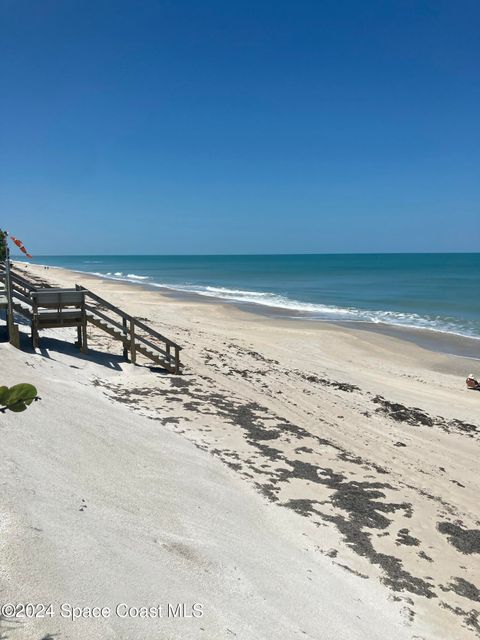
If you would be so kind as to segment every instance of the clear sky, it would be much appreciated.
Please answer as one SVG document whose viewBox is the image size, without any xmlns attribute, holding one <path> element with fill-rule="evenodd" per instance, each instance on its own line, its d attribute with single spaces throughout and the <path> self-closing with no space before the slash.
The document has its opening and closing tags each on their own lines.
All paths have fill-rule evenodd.
<svg viewBox="0 0 480 640">
<path fill-rule="evenodd" d="M 247 253 L 429 251 L 480 251 L 480 2 L 476 0 L 291 0 L 109 0 L 0 0 L 0 163 L 0 225 L 21 238 L 32 253 Z"/>
</svg>

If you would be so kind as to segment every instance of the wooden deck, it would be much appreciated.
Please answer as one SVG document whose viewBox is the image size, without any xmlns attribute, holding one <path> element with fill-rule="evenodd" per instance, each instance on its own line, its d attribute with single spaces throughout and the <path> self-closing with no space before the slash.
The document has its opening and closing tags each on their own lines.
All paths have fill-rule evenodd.
<svg viewBox="0 0 480 640">
<path fill-rule="evenodd" d="M 180 357 L 181 346 L 150 327 L 142 321 L 129 314 L 82 286 L 76 284 L 76 291 L 84 293 L 85 299 L 86 321 L 109 335 L 122 344 L 124 357 L 135 364 L 137 360 L 137 354 L 141 354 L 155 364 L 175 374 L 183 373 Z M 0 263 L 0 281 L 11 293 L 12 310 L 26 319 L 32 324 L 34 318 L 31 294 L 39 290 L 38 284 L 20 274 L 10 267 L 9 275 L 4 263 Z M 53 288 L 42 281 L 41 288 Z M 9 287 L 7 281 L 10 277 Z"/>
</svg>

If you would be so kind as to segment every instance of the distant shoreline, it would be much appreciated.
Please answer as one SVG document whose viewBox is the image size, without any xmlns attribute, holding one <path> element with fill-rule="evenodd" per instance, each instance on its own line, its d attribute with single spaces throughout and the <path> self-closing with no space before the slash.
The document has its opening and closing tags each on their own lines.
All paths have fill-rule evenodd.
<svg viewBox="0 0 480 640">
<path fill-rule="evenodd" d="M 371 332 L 392 337 L 410 342 L 422 348 L 435 352 L 475 360 L 480 360 L 480 338 L 464 336 L 450 332 L 437 330 L 425 327 L 413 327 L 396 325 L 383 322 L 349 321 L 332 319 L 326 320 L 308 316 L 298 311 L 257 303 L 237 301 L 213 296 L 207 297 L 193 291 L 183 291 L 148 282 L 142 279 L 137 280 L 105 275 L 93 272 L 74 269 L 61 266 L 34 263 L 34 267 L 47 267 L 51 269 L 61 269 L 100 280 L 110 281 L 142 288 L 147 291 L 160 293 L 177 300 L 192 300 L 198 303 L 213 305 L 227 305 L 260 316 L 278 320 L 283 319 L 301 321 L 308 323 L 322 324 Z M 20 260 L 12 260 L 23 265 L 30 263 Z"/>
</svg>

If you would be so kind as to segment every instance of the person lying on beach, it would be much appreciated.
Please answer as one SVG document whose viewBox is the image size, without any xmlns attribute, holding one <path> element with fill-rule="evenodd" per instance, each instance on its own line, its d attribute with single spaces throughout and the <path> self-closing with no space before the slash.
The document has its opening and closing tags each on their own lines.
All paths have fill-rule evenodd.
<svg viewBox="0 0 480 640">
<path fill-rule="evenodd" d="M 466 382 L 467 388 L 470 389 L 476 390 L 480 390 L 480 384 L 478 380 L 473 377 L 473 374 L 471 374 L 467 377 Z"/>
</svg>

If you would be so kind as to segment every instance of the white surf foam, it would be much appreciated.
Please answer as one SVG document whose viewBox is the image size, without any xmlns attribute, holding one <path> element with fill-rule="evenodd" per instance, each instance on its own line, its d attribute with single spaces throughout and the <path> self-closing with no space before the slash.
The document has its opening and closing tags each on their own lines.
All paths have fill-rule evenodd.
<svg viewBox="0 0 480 640">
<path fill-rule="evenodd" d="M 292 312 L 293 316 L 298 319 L 304 319 L 330 321 L 365 322 L 376 324 L 382 323 L 396 326 L 430 330 L 439 332 L 480 339 L 468 322 L 461 323 L 457 320 L 438 317 L 428 317 L 413 313 L 384 310 L 373 310 L 305 302 L 272 293 L 206 285 L 195 285 L 191 283 L 177 284 L 153 282 L 148 282 L 150 286 L 186 293 L 192 293 L 207 297 L 243 304 L 253 304 Z M 151 279 L 147 276 L 114 272 L 100 273 L 96 272 L 95 275 L 116 280 L 121 280 L 139 284 L 143 281 Z"/>
<path fill-rule="evenodd" d="M 222 287 L 189 285 L 173 285 L 165 283 L 151 283 L 155 286 L 188 293 L 195 293 L 203 296 L 221 299 L 239 303 L 256 304 L 268 307 L 288 310 L 294 312 L 296 318 L 337 321 L 381 323 L 411 328 L 426 329 L 480 339 L 468 326 L 461 327 L 453 318 L 449 321 L 440 317 L 425 317 L 418 314 L 383 310 L 371 310 L 352 307 L 341 307 L 316 303 L 309 303 L 266 292 L 251 291 L 226 288 Z"/>
</svg>

